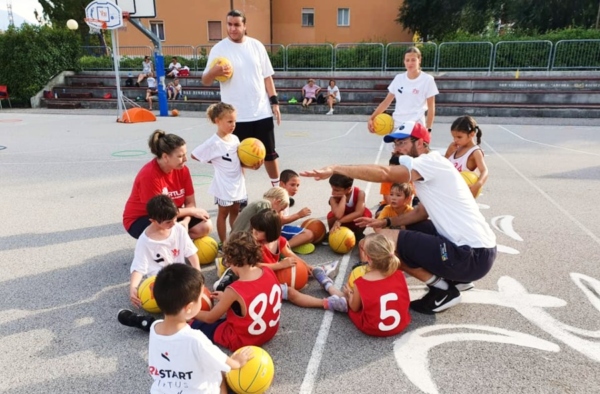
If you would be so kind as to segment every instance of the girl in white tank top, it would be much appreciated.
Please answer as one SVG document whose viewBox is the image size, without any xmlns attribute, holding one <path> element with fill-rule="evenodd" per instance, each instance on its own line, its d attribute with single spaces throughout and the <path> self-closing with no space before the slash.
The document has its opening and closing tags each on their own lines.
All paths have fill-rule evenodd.
<svg viewBox="0 0 600 394">
<path fill-rule="evenodd" d="M 446 152 L 445 157 L 448 158 L 459 172 L 473 172 L 478 176 L 478 180 L 469 186 L 474 196 L 477 196 L 479 192 L 487 180 L 488 176 L 488 170 L 484 160 L 484 154 L 480 147 L 482 132 L 475 120 L 472 117 L 464 115 L 456 119 L 451 126 L 451 132 L 453 139 Z"/>
</svg>

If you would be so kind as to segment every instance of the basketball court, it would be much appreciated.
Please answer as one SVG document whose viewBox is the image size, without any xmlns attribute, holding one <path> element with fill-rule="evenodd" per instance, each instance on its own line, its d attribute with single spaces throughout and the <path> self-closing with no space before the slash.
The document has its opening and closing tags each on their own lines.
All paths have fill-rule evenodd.
<svg viewBox="0 0 600 394">
<path fill-rule="evenodd" d="M 280 330 L 274 339 L 264 346 L 275 362 L 275 378 L 270 393 L 590 393 L 600 387 L 600 217 L 597 203 L 600 192 L 600 134 L 594 121 L 551 119 L 488 119 L 478 119 L 483 132 L 483 148 L 491 176 L 477 202 L 497 237 L 500 252 L 493 270 L 470 291 L 463 293 L 463 303 L 433 317 L 412 313 L 412 322 L 404 334 L 390 338 L 370 338 L 359 332 L 345 315 L 317 309 L 303 309 L 284 302 Z M 152 381 L 147 372 L 147 333 L 119 325 L 116 318 L 118 309 L 129 307 L 128 292 L 129 269 L 136 242 L 122 229 L 121 214 L 137 171 L 152 158 L 146 141 L 156 127 L 184 137 L 189 152 L 216 131 L 213 125 L 196 113 L 160 119 L 155 123 L 117 124 L 113 112 L 12 111 L 0 111 L 0 199 L 1 203 L 0 257 L 3 267 L 0 282 L 0 393 L 147 393 Z M 368 134 L 364 117 L 286 116 L 276 130 L 281 169 L 307 170 L 334 163 L 355 164 L 387 163 L 389 154 L 376 136 Z M 310 207 L 314 218 L 325 219 L 330 188 L 327 182 L 303 178 L 295 208 Z M 304 257 L 311 266 L 341 258 L 341 269 L 335 283 L 342 286 L 358 257 L 356 247 L 349 255 L 336 255 L 326 246 L 318 246 L 316 252 Z M 217 214 L 208 191 L 213 167 L 189 161 L 188 165 L 194 177 L 197 204 Z M 268 175 L 262 170 L 246 172 L 250 200 L 259 198 L 269 187 Z M 433 133 L 432 148 L 444 151 L 450 142 L 449 118 L 437 118 Z M 379 185 L 356 181 L 368 193 L 368 206 L 374 208 L 380 200 Z M 312 278 L 303 292 L 321 297 L 326 295 Z M 421 297 L 424 290 L 421 284 L 410 278 L 411 299 Z M 213 265 L 202 267 L 210 285 L 217 278 Z"/>
</svg>

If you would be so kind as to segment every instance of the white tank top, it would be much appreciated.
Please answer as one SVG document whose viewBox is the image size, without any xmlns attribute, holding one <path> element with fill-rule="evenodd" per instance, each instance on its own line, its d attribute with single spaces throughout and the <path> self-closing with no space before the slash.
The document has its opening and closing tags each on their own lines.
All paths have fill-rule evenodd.
<svg viewBox="0 0 600 394">
<path fill-rule="evenodd" d="M 480 149 L 480 145 L 474 145 L 474 146 L 470 148 L 467 152 L 460 157 L 458 158 L 455 157 L 457 151 L 456 151 L 448 158 L 450 161 L 455 167 L 459 172 L 466 171 L 470 171 L 467 166 L 468 160 L 471 154 L 476 150 Z"/>
</svg>

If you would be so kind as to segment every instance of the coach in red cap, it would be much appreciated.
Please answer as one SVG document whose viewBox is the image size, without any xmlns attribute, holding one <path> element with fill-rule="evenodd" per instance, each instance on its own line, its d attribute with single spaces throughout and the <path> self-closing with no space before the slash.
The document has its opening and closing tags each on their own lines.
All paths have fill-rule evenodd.
<svg viewBox="0 0 600 394">
<path fill-rule="evenodd" d="M 491 268 L 496 257 L 496 238 L 480 211 L 467 185 L 448 159 L 436 151 L 429 150 L 430 134 L 421 123 L 405 122 L 394 132 L 384 137 L 384 142 L 393 142 L 395 153 L 399 155 L 400 166 L 363 165 L 353 166 L 332 165 L 318 170 L 302 172 L 301 175 L 325 180 L 335 173 L 371 182 L 413 182 L 421 203 L 412 211 L 397 217 L 384 219 L 362 218 L 354 220 L 359 226 L 381 228 L 380 233 L 396 242 L 396 253 L 400 259 L 402 270 L 427 284 L 429 291 L 423 298 L 411 302 L 411 308 L 417 312 L 431 314 L 443 311 L 459 303 L 461 299 L 460 290 L 465 291 L 473 287 L 472 282 L 485 276 Z M 406 230 L 393 230 L 386 227 L 396 227 L 405 226 Z"/>
</svg>

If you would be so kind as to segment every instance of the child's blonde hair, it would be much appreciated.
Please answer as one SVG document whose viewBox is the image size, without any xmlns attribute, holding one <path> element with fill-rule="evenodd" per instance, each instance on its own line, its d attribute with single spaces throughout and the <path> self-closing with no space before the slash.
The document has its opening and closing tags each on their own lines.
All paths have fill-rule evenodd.
<svg viewBox="0 0 600 394">
<path fill-rule="evenodd" d="M 235 112 L 235 108 L 231 105 L 223 102 L 212 104 L 208 107 L 207 112 L 207 116 L 214 125 L 217 119 L 221 118 L 224 115 L 229 114 Z"/>
<path fill-rule="evenodd" d="M 283 209 L 288 207 L 290 202 L 288 192 L 284 188 L 280 187 L 273 187 L 263 194 L 263 198 L 267 199 L 271 199 L 279 202 Z"/>
<path fill-rule="evenodd" d="M 381 234 L 370 234 L 365 237 L 365 252 L 371 260 L 371 267 L 376 270 L 380 271 L 384 276 L 388 276 L 394 273 L 398 268 L 401 262 L 395 254 L 395 247 L 393 242 Z"/>
</svg>

